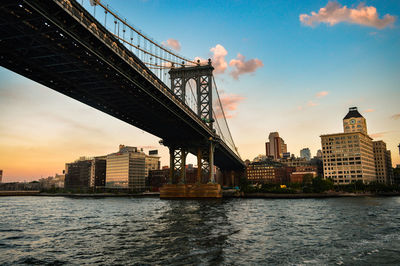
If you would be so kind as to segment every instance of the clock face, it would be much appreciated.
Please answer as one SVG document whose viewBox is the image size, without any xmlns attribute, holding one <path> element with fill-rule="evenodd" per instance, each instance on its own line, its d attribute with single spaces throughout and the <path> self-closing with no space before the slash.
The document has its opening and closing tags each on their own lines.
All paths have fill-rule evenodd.
<svg viewBox="0 0 400 266">
<path fill-rule="evenodd" d="M 356 122 L 356 120 L 355 119 L 351 119 L 350 122 L 351 124 L 355 124 Z"/>
</svg>

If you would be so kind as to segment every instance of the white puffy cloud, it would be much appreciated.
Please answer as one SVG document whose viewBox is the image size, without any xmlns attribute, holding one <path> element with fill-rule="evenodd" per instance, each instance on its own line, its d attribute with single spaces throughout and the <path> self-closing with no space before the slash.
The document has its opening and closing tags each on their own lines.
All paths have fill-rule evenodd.
<svg viewBox="0 0 400 266">
<path fill-rule="evenodd" d="M 309 26 L 314 26 L 320 23 L 324 23 L 328 24 L 332 26 L 341 22 L 346 22 L 366 26 L 382 29 L 394 23 L 396 19 L 394 16 L 387 14 L 380 19 L 377 12 L 376 8 L 372 6 L 366 6 L 361 4 L 356 8 L 349 8 L 346 6 L 342 6 L 337 2 L 329 2 L 326 6 L 320 9 L 317 13 L 313 11 L 310 15 L 306 14 L 301 14 L 299 17 L 302 24 Z"/>
</svg>

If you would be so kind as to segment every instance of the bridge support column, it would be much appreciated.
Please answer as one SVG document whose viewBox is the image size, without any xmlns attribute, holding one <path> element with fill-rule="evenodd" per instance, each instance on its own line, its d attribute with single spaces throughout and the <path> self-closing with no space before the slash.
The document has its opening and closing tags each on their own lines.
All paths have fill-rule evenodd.
<svg viewBox="0 0 400 266">
<path fill-rule="evenodd" d="M 186 182 L 186 171 L 185 166 L 186 162 L 187 150 L 183 148 L 169 147 L 170 159 L 169 181 L 169 184 L 177 183 L 181 183 L 182 184 Z"/>
<path fill-rule="evenodd" d="M 215 183 L 214 163 L 214 152 L 215 146 L 212 140 L 211 139 L 209 146 L 209 182 L 214 183 Z"/>
</svg>

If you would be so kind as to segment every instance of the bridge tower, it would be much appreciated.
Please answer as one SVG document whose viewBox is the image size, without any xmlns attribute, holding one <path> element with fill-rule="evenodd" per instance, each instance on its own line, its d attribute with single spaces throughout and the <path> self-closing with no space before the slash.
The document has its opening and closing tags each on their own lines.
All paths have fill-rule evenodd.
<svg viewBox="0 0 400 266">
<path fill-rule="evenodd" d="M 169 73 L 171 81 L 171 92 L 185 104 L 187 89 L 190 80 L 195 81 L 196 99 L 196 110 L 194 110 L 198 116 L 209 128 L 215 132 L 213 129 L 214 117 L 213 119 L 212 101 L 213 69 L 210 58 L 207 65 L 201 65 L 199 60 L 197 66 L 183 67 L 172 67 Z M 215 140 L 211 137 L 201 142 L 195 142 L 183 139 L 179 141 L 170 142 L 164 141 L 164 145 L 168 146 L 170 151 L 170 166 L 169 183 L 186 184 L 186 157 L 189 151 L 197 156 L 197 162 L 198 166 L 197 175 L 197 183 L 215 183 L 214 162 Z"/>
</svg>

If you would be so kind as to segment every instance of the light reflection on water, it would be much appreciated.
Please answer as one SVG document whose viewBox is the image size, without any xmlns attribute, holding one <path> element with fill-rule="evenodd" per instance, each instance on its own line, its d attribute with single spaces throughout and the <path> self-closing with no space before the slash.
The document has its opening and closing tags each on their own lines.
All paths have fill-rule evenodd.
<svg viewBox="0 0 400 266">
<path fill-rule="evenodd" d="M 102 198 L 96 199 L 52 197 L 1 197 L 0 202 L 0 264 L 60 264 L 174 264 L 178 265 L 197 264 L 207 265 L 212 264 L 238 265 L 259 264 L 286 264 L 290 265 L 325 264 L 365 265 L 398 264 L 400 260 L 400 198 L 346 198 L 289 200 L 285 199 L 240 199 L 185 201 L 170 201 L 148 198 Z"/>
</svg>

